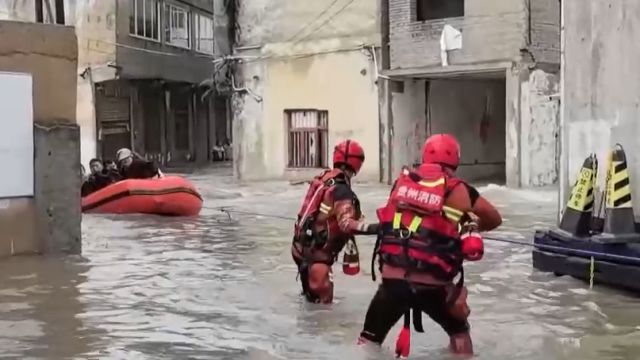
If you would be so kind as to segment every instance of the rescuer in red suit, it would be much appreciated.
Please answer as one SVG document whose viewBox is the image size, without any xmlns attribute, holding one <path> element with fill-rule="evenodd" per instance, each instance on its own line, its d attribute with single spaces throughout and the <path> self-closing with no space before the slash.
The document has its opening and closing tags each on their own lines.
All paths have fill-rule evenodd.
<svg viewBox="0 0 640 360">
<path fill-rule="evenodd" d="M 332 302 L 334 292 L 332 266 L 340 252 L 348 242 L 355 242 L 354 234 L 377 233 L 377 224 L 366 225 L 362 215 L 358 198 L 351 188 L 351 180 L 360 170 L 365 159 L 364 151 L 356 140 L 345 140 L 335 146 L 333 154 L 333 169 L 325 170 L 312 181 L 304 199 L 295 224 L 293 242 L 291 248 L 292 257 L 298 267 L 303 293 L 310 302 L 327 304 Z"/>
<path fill-rule="evenodd" d="M 458 141 L 449 134 L 437 134 L 428 138 L 423 147 L 422 164 L 414 169 L 404 169 L 396 181 L 386 205 L 377 210 L 380 231 L 374 254 L 379 260 L 382 283 L 370 304 L 358 343 L 371 342 L 381 344 L 394 324 L 404 315 L 404 326 L 396 344 L 396 353 L 400 356 L 407 356 L 409 352 L 410 324 L 412 311 L 414 328 L 422 333 L 421 313 L 425 313 L 445 330 L 450 338 L 450 350 L 456 354 L 474 354 L 467 318 L 470 312 L 467 302 L 467 290 L 464 284 L 463 261 L 477 261 L 481 259 L 484 251 L 479 231 L 490 231 L 502 223 L 501 214 L 476 189 L 454 175 L 461 159 Z M 459 280 L 454 283 L 454 279 L 459 274 Z"/>
</svg>

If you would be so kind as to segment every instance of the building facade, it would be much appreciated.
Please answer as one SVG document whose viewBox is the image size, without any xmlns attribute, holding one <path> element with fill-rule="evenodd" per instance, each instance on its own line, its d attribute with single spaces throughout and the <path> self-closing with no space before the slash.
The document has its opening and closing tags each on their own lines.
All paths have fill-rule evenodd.
<svg viewBox="0 0 640 360">
<path fill-rule="evenodd" d="M 67 24 L 75 27 L 78 40 L 78 62 L 77 119 L 81 129 L 81 162 L 87 166 L 90 159 L 96 157 L 111 159 L 118 148 L 128 147 L 146 158 L 156 160 L 163 165 L 201 163 L 211 159 L 213 146 L 231 141 L 229 98 L 231 93 L 229 69 L 213 60 L 229 53 L 229 43 L 233 35 L 233 27 L 228 26 L 228 14 L 235 8 L 226 0 L 11 0 L 0 3 L 0 19 L 22 21 Z"/>
<path fill-rule="evenodd" d="M 462 149 L 461 175 L 470 180 L 501 182 L 513 187 L 546 185 L 556 182 L 558 175 L 558 144 L 557 139 L 559 120 L 560 7 L 558 0 L 383 0 L 381 4 L 382 54 L 381 108 L 382 160 L 384 179 L 389 182 L 403 165 L 410 165 L 419 161 L 421 144 L 430 133 L 450 132 L 460 139 Z"/>
<path fill-rule="evenodd" d="M 331 154 L 335 143 L 346 138 L 357 139 L 364 147 L 366 159 L 358 179 L 378 180 L 380 175 L 379 152 L 379 123 L 376 54 L 379 50 L 378 6 L 376 1 L 343 1 L 321 0 L 313 1 L 254 0 L 239 2 L 236 19 L 238 31 L 232 60 L 235 66 L 233 90 L 234 142 L 234 172 L 240 179 L 261 179 L 270 178 L 307 179 L 321 168 L 331 166 Z"/>
<path fill-rule="evenodd" d="M 78 116 L 82 131 L 82 162 L 87 163 L 92 157 L 113 158 L 118 148 L 127 147 L 148 159 L 153 159 L 164 165 L 176 165 L 196 162 L 201 163 L 211 159 L 211 150 L 216 144 L 232 140 L 228 103 L 229 92 L 221 81 L 214 81 L 215 65 L 214 58 L 222 53 L 214 38 L 215 25 L 214 16 L 215 4 L 213 0 L 174 1 L 170 0 L 110 0 L 86 1 L 67 1 L 67 7 L 72 8 L 74 16 L 67 20 L 76 26 L 79 47 Z M 215 74 L 218 80 L 227 78 L 224 70 Z M 223 31 L 219 31 L 221 36 L 229 36 Z"/>
</svg>

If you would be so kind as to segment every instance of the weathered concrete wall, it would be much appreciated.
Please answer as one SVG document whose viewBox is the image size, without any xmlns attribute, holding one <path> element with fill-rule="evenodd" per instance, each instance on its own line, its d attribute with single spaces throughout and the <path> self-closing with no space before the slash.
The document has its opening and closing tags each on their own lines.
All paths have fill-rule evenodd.
<svg viewBox="0 0 640 360">
<path fill-rule="evenodd" d="M 263 93 L 266 70 L 266 63 L 261 61 L 247 63 L 237 67 L 234 82 L 251 91 L 238 91 L 233 94 L 231 104 L 234 119 L 233 126 L 234 142 L 233 140 L 234 176 L 240 179 L 251 178 L 258 174 L 267 173 L 268 161 L 263 157 L 264 145 L 264 128 L 263 110 L 264 102 Z M 248 56 L 258 56 L 259 51 L 248 51 L 243 53 Z"/>
<path fill-rule="evenodd" d="M 521 84 L 521 103 L 520 107 L 521 115 L 521 157 L 520 161 L 521 175 L 521 186 L 541 186 L 555 184 L 558 178 L 559 146 L 558 142 L 559 128 L 559 112 L 560 104 L 557 95 L 559 91 L 559 78 L 557 74 L 548 74 L 541 70 L 534 70 Z"/>
<path fill-rule="evenodd" d="M 33 80 L 33 102 L 35 130 L 35 198 L 0 200 L 0 255 L 45 251 L 57 252 L 61 251 L 80 252 L 80 195 L 79 140 L 77 136 L 76 113 L 76 90 L 77 40 L 72 27 L 0 21 L 0 71 L 31 73 Z M 40 132 L 40 127 L 57 127 L 69 129 L 61 132 Z M 10 222 L 18 218 L 20 222 Z"/>
<path fill-rule="evenodd" d="M 377 1 L 356 1 L 347 6 L 338 3 L 323 13 L 333 1 L 295 2 L 280 0 L 241 2 L 238 14 L 239 33 L 236 55 L 246 60 L 237 66 L 236 87 L 251 89 L 251 93 L 244 91 L 235 93 L 232 104 L 234 115 L 234 154 L 236 175 L 244 179 L 309 176 L 307 171 L 286 171 L 286 147 L 283 115 L 285 109 L 315 108 L 329 110 L 329 134 L 330 150 L 336 141 L 352 136 L 363 144 L 367 159 L 358 179 L 379 180 L 379 134 L 378 97 L 373 58 L 369 49 L 379 43 L 379 33 L 377 25 Z"/>
<path fill-rule="evenodd" d="M 0 27 L 0 70 L 31 73 L 33 77 L 34 95 L 34 121 L 42 123 L 49 122 L 55 122 L 75 124 L 75 103 L 76 71 L 69 72 L 70 65 L 76 66 L 77 56 L 77 48 L 76 39 L 73 28 L 61 26 L 2 21 Z"/>
<path fill-rule="evenodd" d="M 411 166 L 421 161 L 421 148 L 426 138 L 426 123 L 425 80 L 408 80 L 404 82 L 404 91 L 392 93 L 392 110 L 393 116 L 392 139 L 393 152 L 392 178 L 396 177 L 403 166 Z"/>
<path fill-rule="evenodd" d="M 506 80 L 506 95 L 505 140 L 506 149 L 505 156 L 505 164 L 506 182 L 507 186 L 515 188 L 521 186 L 520 176 L 521 178 L 521 138 L 520 134 L 521 126 L 521 83 L 528 78 L 529 72 L 527 67 L 522 65 L 516 65 L 511 68 L 506 70 L 505 76 Z"/>
<path fill-rule="evenodd" d="M 264 164 L 263 169 L 248 167 L 244 169 L 245 179 L 256 177 L 281 177 L 296 178 L 300 175 L 308 177 L 308 174 L 296 174 L 300 171 L 287 170 L 287 127 L 284 118 L 284 109 L 312 109 L 327 110 L 329 114 L 328 135 L 330 154 L 335 143 L 346 138 L 352 138 L 358 140 L 364 148 L 366 159 L 358 179 L 377 179 L 379 175 L 379 167 L 377 89 L 372 76 L 372 63 L 362 51 L 353 51 L 347 53 L 320 55 L 309 58 L 294 60 L 269 62 L 266 66 L 266 73 L 263 90 L 265 95 L 262 111 L 265 120 L 261 125 L 262 137 L 244 138 L 245 146 L 253 139 L 255 148 L 262 144 L 261 156 Z M 342 79 L 339 85 L 334 82 L 335 79 Z M 326 77 L 331 72 L 331 78 Z"/>
<path fill-rule="evenodd" d="M 67 18 L 68 22 L 75 26 L 78 43 L 78 65 L 77 92 L 77 121 L 80 127 L 81 147 L 81 162 L 88 168 L 89 159 L 96 157 L 97 151 L 97 135 L 94 90 L 93 84 L 116 79 L 116 71 L 115 65 L 116 57 L 116 0 L 93 0 L 81 1 L 71 0 L 67 2 L 68 13 Z"/>
<path fill-rule="evenodd" d="M 204 80 L 210 78 L 213 72 L 212 56 L 198 53 L 194 50 L 195 46 L 193 25 L 191 35 L 191 49 L 185 49 L 169 45 L 164 42 L 151 41 L 130 36 L 130 9 L 129 0 L 117 0 L 116 33 L 116 43 L 123 45 L 117 47 L 116 54 L 117 65 L 121 67 L 120 74 L 121 78 L 144 79 L 163 79 L 171 81 L 181 81 L 193 83 L 199 83 Z M 184 5 L 192 5 L 191 10 L 201 12 L 210 16 L 212 15 L 213 4 L 209 1 L 203 0 L 180 1 Z M 165 35 L 164 25 L 160 29 L 161 39 Z M 161 14 L 161 20 L 164 24 L 165 13 L 163 8 Z"/>
<path fill-rule="evenodd" d="M 379 181 L 385 183 L 390 184 L 394 175 L 391 170 L 392 163 L 391 158 L 393 154 L 393 150 L 390 145 L 392 138 L 390 129 L 393 123 L 393 114 L 390 105 L 392 102 L 392 87 L 389 81 L 379 80 L 378 83 L 378 94 L 379 102 L 378 106 L 379 118 L 379 142 L 380 140 L 379 162 L 380 170 Z"/>
<path fill-rule="evenodd" d="M 444 25 L 448 24 L 462 32 L 462 49 L 449 51 L 449 65 L 459 65 L 486 62 L 495 62 L 516 59 L 521 49 L 526 48 L 526 36 L 527 22 L 525 2 L 513 0 L 465 0 L 465 16 L 461 18 L 449 18 L 445 20 L 417 21 L 416 0 L 390 0 L 390 15 L 391 69 L 433 66 L 441 66 L 440 49 L 440 38 Z"/>
<path fill-rule="evenodd" d="M 238 14 L 238 47 L 253 46 L 277 43 L 296 43 L 287 44 L 287 48 L 298 51 L 306 47 L 314 48 L 318 50 L 327 44 L 320 40 L 330 41 L 332 45 L 345 44 L 347 38 L 355 39 L 355 43 L 379 43 L 379 33 L 377 7 L 377 1 L 355 1 L 346 6 L 347 2 L 338 2 L 325 11 L 334 0 L 299 1 L 281 0 L 253 0 L 240 2 Z"/>
<path fill-rule="evenodd" d="M 461 165 L 458 171 L 459 175 L 470 181 L 488 179 L 500 181 L 505 178 L 504 164 L 505 160 L 505 79 L 494 79 L 488 80 L 476 79 L 474 80 L 435 80 L 430 82 L 428 98 L 431 133 L 449 133 L 455 135 L 461 146 Z"/>
<path fill-rule="evenodd" d="M 49 126 L 36 124 L 34 133 L 35 161 L 36 176 L 35 181 L 35 203 L 37 211 L 40 234 L 43 240 L 39 251 L 50 253 L 81 253 L 81 222 L 80 195 L 81 181 L 79 165 L 80 161 L 79 145 L 80 141 L 80 131 L 78 125 L 57 125 Z"/>
<path fill-rule="evenodd" d="M 405 164 L 412 164 L 420 160 L 420 147 L 428 133 L 451 133 L 458 137 L 462 147 L 462 164 L 458 174 L 470 180 L 506 181 L 509 187 L 543 186 L 553 184 L 557 181 L 559 156 L 558 147 L 559 117 L 558 76 L 538 69 L 530 70 L 525 66 L 506 70 L 506 79 L 467 79 L 431 80 L 426 98 L 424 94 L 424 81 L 407 80 L 402 93 L 393 93 L 392 99 L 393 139 L 392 143 L 393 171 Z M 430 121 L 426 120 L 425 103 L 429 104 L 428 114 Z M 383 162 L 385 177 L 389 168 L 387 162 Z"/>
<path fill-rule="evenodd" d="M 634 208 L 636 215 L 640 214 L 640 149 L 638 141 L 640 134 L 638 119 L 640 115 L 640 83 L 637 60 L 640 56 L 638 25 L 640 21 L 640 2 L 633 0 L 564 0 L 562 13 L 564 18 L 563 63 L 561 75 L 563 79 L 562 143 L 561 194 L 560 198 L 564 206 L 572 184 L 585 157 L 591 152 L 597 152 L 600 165 L 599 185 L 603 186 L 607 155 L 616 143 L 621 143 L 625 148 L 630 171 Z"/>
</svg>

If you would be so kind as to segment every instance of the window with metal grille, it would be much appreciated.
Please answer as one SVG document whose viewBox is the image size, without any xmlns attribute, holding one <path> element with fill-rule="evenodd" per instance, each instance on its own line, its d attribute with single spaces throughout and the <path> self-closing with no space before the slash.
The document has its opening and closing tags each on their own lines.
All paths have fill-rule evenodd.
<svg viewBox="0 0 640 360">
<path fill-rule="evenodd" d="M 130 35 L 137 37 L 141 37 L 146 39 L 160 41 L 160 27 L 160 2 L 157 0 L 130 0 L 130 12 L 129 16 L 130 24 Z"/>
<path fill-rule="evenodd" d="M 301 110 L 285 110 L 285 117 L 287 122 L 288 134 L 288 168 L 324 168 L 328 167 L 328 111 L 309 109 L 303 109 Z"/>
</svg>

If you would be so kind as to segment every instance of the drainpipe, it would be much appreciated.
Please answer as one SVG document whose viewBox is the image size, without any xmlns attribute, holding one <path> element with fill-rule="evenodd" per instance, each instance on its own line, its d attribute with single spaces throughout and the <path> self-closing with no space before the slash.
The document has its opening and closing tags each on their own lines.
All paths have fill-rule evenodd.
<svg viewBox="0 0 640 360">
<path fill-rule="evenodd" d="M 91 110 L 94 123 L 96 127 L 95 131 L 96 141 L 96 157 L 102 157 L 101 144 L 102 133 L 101 129 L 101 125 L 98 121 L 97 117 L 96 104 L 96 90 L 92 72 L 92 67 L 88 65 L 84 70 L 79 76 L 84 79 L 88 81 L 91 89 Z"/>
<path fill-rule="evenodd" d="M 393 173 L 392 167 L 393 163 L 393 124 L 392 101 L 391 90 L 392 82 L 388 81 L 386 82 L 384 97 L 386 105 L 384 110 L 387 120 L 387 132 L 386 136 L 387 152 L 387 184 L 391 184 Z M 390 34 L 389 11 L 389 0 L 380 0 L 381 18 L 380 16 L 381 36 L 381 68 L 384 70 L 390 68 Z M 383 153 L 385 149 L 383 149 L 384 140 L 384 136 L 381 129 L 382 127 L 381 121 L 382 117 L 380 115 L 379 120 L 380 167 L 380 181 L 383 182 L 384 178 Z M 376 64 L 376 72 L 378 71 Z"/>
<path fill-rule="evenodd" d="M 560 117 L 558 130 L 560 140 L 559 173 L 558 179 L 559 185 L 558 189 L 557 220 L 559 225 L 568 191 L 568 165 L 569 155 L 567 151 L 568 145 L 568 138 L 566 129 L 565 106 L 565 78 L 564 74 L 565 70 L 565 43 L 566 39 L 565 34 L 564 1 L 559 0 L 560 22 Z"/>
</svg>

